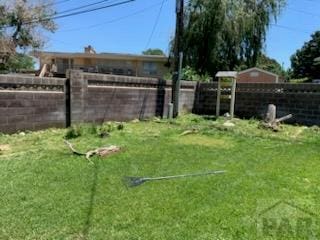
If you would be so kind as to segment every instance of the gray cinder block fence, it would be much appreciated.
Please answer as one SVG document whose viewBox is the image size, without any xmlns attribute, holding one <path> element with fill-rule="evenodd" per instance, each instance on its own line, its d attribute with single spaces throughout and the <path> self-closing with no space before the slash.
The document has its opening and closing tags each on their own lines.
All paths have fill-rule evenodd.
<svg viewBox="0 0 320 240">
<path fill-rule="evenodd" d="M 277 116 L 292 114 L 295 116 L 288 122 L 309 125 L 320 125 L 320 84 L 290 84 L 286 83 L 278 84 L 274 83 L 270 84 L 264 83 L 237 83 L 236 93 L 235 114 L 239 117 L 250 118 L 254 117 L 259 118 L 263 117 L 267 109 L 267 105 L 271 103 L 277 105 Z M 217 89 L 217 83 L 203 83 L 198 85 L 196 94 L 194 112 L 198 114 L 215 114 L 216 97 Z M 229 106 L 226 101 L 222 103 L 222 109 L 228 112 Z M 230 89 L 226 89 L 223 91 L 230 91 Z"/>
<path fill-rule="evenodd" d="M 86 73 L 75 70 L 68 72 L 67 78 L 43 78 L 14 75 L 0 75 L 0 132 L 10 133 L 18 131 L 44 129 L 50 127 L 66 127 L 73 123 L 90 122 L 99 123 L 110 120 L 124 121 L 138 118 L 142 119 L 154 116 L 168 116 L 168 106 L 171 100 L 171 81 L 144 78 Z M 277 105 L 278 115 L 291 113 L 294 115 L 293 122 L 310 125 L 320 124 L 320 84 L 251 84 L 243 83 L 237 85 L 235 114 L 240 117 L 261 117 L 264 113 L 269 102 Z M 183 81 L 181 85 L 180 110 L 203 114 L 215 114 L 215 110 L 217 87 L 217 83 L 199 83 Z M 225 102 L 221 102 L 221 111 L 228 111 L 229 105 Z M 225 92 L 231 89 L 224 89 Z"/>
</svg>

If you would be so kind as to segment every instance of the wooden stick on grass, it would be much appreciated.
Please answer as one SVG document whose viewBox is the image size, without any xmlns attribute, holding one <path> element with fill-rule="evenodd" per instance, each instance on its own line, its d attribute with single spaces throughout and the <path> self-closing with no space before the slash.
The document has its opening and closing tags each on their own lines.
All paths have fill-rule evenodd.
<svg viewBox="0 0 320 240">
<path fill-rule="evenodd" d="M 120 151 L 121 149 L 120 147 L 111 145 L 113 146 L 99 148 L 92 150 L 89 151 L 85 153 L 80 152 L 75 149 L 71 143 L 66 140 L 65 139 L 65 144 L 70 148 L 73 153 L 73 154 L 78 155 L 85 156 L 88 161 L 93 164 L 93 163 L 90 159 L 92 156 L 97 155 L 103 157 L 107 156 Z"/>
</svg>

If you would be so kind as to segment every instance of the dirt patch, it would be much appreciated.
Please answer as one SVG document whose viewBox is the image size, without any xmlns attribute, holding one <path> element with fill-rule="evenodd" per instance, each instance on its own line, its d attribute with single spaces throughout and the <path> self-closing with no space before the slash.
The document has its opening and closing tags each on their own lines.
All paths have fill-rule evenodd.
<svg viewBox="0 0 320 240">
<path fill-rule="evenodd" d="M 178 142 L 185 145 L 196 145 L 209 147 L 224 148 L 231 148 L 233 145 L 231 141 L 232 140 L 224 139 L 218 139 L 209 136 L 196 134 L 197 135 L 187 135 L 179 137 Z"/>
<path fill-rule="evenodd" d="M 10 151 L 11 149 L 10 145 L 6 144 L 1 145 L 0 143 L 0 154 L 2 154 L 2 153 Z"/>
</svg>

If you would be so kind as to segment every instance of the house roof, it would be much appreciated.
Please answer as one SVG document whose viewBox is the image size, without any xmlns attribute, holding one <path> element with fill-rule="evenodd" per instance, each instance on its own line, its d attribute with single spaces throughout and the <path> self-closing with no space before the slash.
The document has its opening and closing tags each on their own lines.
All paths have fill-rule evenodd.
<svg viewBox="0 0 320 240">
<path fill-rule="evenodd" d="M 241 74 L 247 73 L 252 71 L 256 71 L 263 72 L 263 73 L 277 77 L 278 77 L 278 75 L 268 71 L 255 67 L 251 68 L 250 68 L 243 71 L 239 72 L 239 76 Z"/>
<path fill-rule="evenodd" d="M 227 78 L 236 78 L 238 74 L 237 72 L 233 71 L 219 71 L 216 75 L 217 78 L 224 78 L 222 77 Z"/>
<path fill-rule="evenodd" d="M 165 56 L 161 55 L 141 55 L 135 54 L 113 53 L 101 53 L 97 54 L 87 53 L 81 53 L 59 52 L 51 52 L 37 51 L 33 53 L 33 55 L 38 58 L 45 57 L 51 57 L 72 58 L 87 58 L 102 59 L 123 60 L 139 60 L 150 61 L 165 62 L 169 59 Z"/>
</svg>

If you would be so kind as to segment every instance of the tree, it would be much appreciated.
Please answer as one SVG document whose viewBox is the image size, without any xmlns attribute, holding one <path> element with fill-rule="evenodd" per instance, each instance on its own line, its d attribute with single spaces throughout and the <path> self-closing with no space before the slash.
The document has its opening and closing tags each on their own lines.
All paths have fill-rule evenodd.
<svg viewBox="0 0 320 240">
<path fill-rule="evenodd" d="M 27 47 L 38 48 L 44 45 L 44 41 L 41 34 L 43 30 L 54 32 L 56 30 L 56 26 L 52 18 L 55 13 L 51 6 L 53 6 L 52 1 L 38 1 L 38 2 L 30 0 L 13 0 L 9 1 L 5 1 L 4 3 L 0 2 L 0 37 L 13 44 L 15 48 L 29 48 Z"/>
<path fill-rule="evenodd" d="M 285 73 L 285 72 L 280 64 L 274 59 L 268 57 L 264 54 L 261 54 L 258 58 L 256 66 L 264 70 L 280 75 L 284 75 Z"/>
<path fill-rule="evenodd" d="M 268 27 L 271 21 L 277 17 L 285 4 L 285 0 L 245 0 L 241 1 L 229 0 L 191 0 L 186 8 L 185 19 L 185 24 L 183 44 L 183 48 L 185 59 L 185 64 L 190 66 L 195 69 L 201 74 L 209 73 L 213 75 L 219 70 L 232 70 L 244 63 L 247 67 L 251 67 L 255 66 L 262 49 Z"/>
<path fill-rule="evenodd" d="M 305 43 L 301 49 L 297 50 L 295 54 L 291 57 L 292 75 L 295 78 L 302 78 L 306 77 L 309 79 L 320 78 L 320 69 L 319 65 L 316 64 L 315 59 L 320 56 L 320 31 L 316 31 L 315 33 L 311 35 L 311 40 Z"/>
<path fill-rule="evenodd" d="M 17 72 L 21 70 L 34 70 L 34 68 L 35 62 L 33 58 L 25 54 L 19 53 L 16 54 L 10 57 L 6 65 L 8 66 L 6 68 L 10 70 L 10 71 Z"/>
<path fill-rule="evenodd" d="M 195 70 L 188 66 L 187 66 L 182 69 L 182 79 L 188 81 L 194 81 L 205 82 L 209 82 L 211 81 L 211 77 L 207 74 L 203 75 L 199 75 Z"/>
<path fill-rule="evenodd" d="M 165 56 L 165 54 L 162 50 L 157 48 L 153 49 L 150 48 L 142 52 L 143 55 L 161 55 Z"/>
<path fill-rule="evenodd" d="M 279 63 L 274 59 L 271 58 L 267 56 L 263 53 L 261 53 L 258 57 L 257 62 L 255 66 L 261 69 L 271 72 L 280 76 L 284 78 L 287 78 L 288 73 L 284 70 L 280 63 Z M 248 66 L 244 63 L 236 67 L 236 71 L 240 71 L 248 69 Z"/>
<path fill-rule="evenodd" d="M 52 18 L 55 13 L 51 6 L 54 6 L 50 0 L 45 3 L 41 1 L 36 2 L 36 0 L 13 0 L 9 1 L 0 2 L 0 66 L 0 70 L 5 71 L 17 71 L 21 69 L 27 69 L 25 70 L 33 69 L 34 65 L 33 59 L 25 54 L 19 53 L 21 49 L 25 50 L 29 48 L 35 49 L 41 47 L 45 44 L 41 33 L 45 30 L 53 32 L 56 30 L 56 26 Z"/>
</svg>

